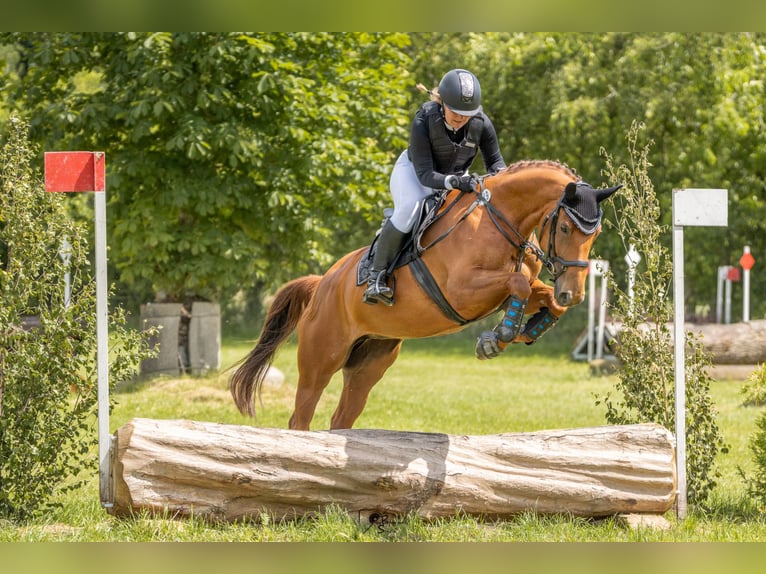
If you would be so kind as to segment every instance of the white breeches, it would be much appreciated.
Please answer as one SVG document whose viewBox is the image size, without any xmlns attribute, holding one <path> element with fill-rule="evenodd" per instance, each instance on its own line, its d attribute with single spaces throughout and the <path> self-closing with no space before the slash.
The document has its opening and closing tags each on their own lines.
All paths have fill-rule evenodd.
<svg viewBox="0 0 766 574">
<path fill-rule="evenodd" d="M 412 163 L 409 159 L 406 150 L 401 153 L 394 166 L 390 179 L 390 190 L 394 203 L 394 212 L 391 218 L 392 224 L 401 232 L 409 232 L 415 223 L 423 203 L 427 197 L 433 194 L 436 190 L 424 186 L 419 182 Z"/>
</svg>

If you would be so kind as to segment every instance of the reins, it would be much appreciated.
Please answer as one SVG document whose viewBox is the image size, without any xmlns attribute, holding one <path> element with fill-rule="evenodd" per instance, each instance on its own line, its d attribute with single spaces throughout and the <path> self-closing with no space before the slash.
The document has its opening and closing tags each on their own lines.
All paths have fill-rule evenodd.
<svg viewBox="0 0 766 574">
<path fill-rule="evenodd" d="M 555 244 L 556 226 L 565 195 L 560 198 L 556 206 L 544 219 L 540 231 L 541 237 L 547 223 L 551 220 L 551 227 L 547 253 L 523 236 L 520 232 L 491 202 L 491 191 L 484 186 L 485 177 L 480 177 L 479 182 L 480 191 L 472 191 L 476 198 L 461 216 L 444 232 L 424 247 L 420 243 L 421 236 L 417 236 L 416 243 L 417 250 L 421 254 L 443 240 L 478 207 L 485 207 L 492 223 L 504 239 L 511 245 L 520 251 L 516 266 L 516 272 L 521 272 L 525 252 L 529 252 L 537 258 L 551 275 L 554 281 L 559 277 L 570 267 L 585 267 L 589 265 L 588 261 L 578 260 L 566 260 L 557 255 Z M 429 224 L 431 226 L 446 215 L 460 200 L 466 192 L 461 191 L 449 204 L 446 208 L 435 216 Z M 561 265 L 560 270 L 556 272 L 556 264 Z M 510 236 L 512 232 L 516 239 Z"/>
</svg>

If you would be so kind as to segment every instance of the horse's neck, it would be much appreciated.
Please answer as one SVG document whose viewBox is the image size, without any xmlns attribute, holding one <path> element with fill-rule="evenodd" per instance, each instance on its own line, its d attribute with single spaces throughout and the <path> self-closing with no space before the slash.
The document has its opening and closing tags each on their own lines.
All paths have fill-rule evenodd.
<svg viewBox="0 0 766 574">
<path fill-rule="evenodd" d="M 515 182 L 511 181 L 497 187 L 497 193 L 493 193 L 492 201 L 497 209 L 503 214 L 522 236 L 526 237 L 536 229 L 540 233 L 543 223 L 556 206 L 565 185 L 558 182 L 545 182 L 544 185 L 538 183 L 525 181 Z"/>
</svg>

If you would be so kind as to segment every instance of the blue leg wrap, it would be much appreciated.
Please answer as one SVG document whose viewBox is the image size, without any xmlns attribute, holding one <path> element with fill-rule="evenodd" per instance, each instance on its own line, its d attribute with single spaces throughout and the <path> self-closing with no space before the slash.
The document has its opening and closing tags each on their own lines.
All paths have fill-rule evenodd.
<svg viewBox="0 0 766 574">
<path fill-rule="evenodd" d="M 510 343 L 520 332 L 525 310 L 528 300 L 519 298 L 512 294 L 506 312 L 501 322 L 492 330 L 498 334 L 498 339 L 504 343 Z"/>
<path fill-rule="evenodd" d="M 542 308 L 526 322 L 523 334 L 532 340 L 526 344 L 532 344 L 544 334 L 556 325 L 558 318 L 550 312 L 549 308 Z"/>
</svg>

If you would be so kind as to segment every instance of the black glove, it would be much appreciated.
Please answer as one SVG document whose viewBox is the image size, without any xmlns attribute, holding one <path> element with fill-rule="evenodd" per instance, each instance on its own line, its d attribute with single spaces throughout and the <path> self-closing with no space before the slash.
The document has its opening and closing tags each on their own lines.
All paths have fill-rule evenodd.
<svg viewBox="0 0 766 574">
<path fill-rule="evenodd" d="M 457 175 L 449 175 L 444 182 L 450 184 L 451 188 L 456 188 L 464 192 L 474 192 L 478 183 L 475 177 L 471 175 L 455 176 Z"/>
</svg>

